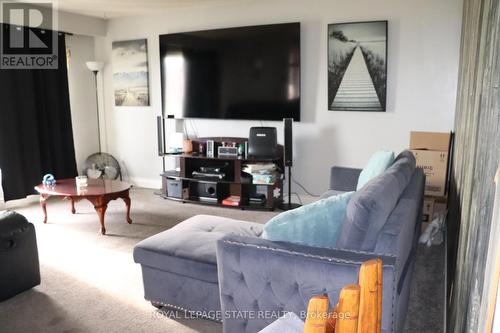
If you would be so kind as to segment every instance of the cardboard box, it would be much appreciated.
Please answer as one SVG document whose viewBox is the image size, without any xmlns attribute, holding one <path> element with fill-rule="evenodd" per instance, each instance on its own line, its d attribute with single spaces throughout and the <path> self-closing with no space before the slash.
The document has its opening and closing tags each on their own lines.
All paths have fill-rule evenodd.
<svg viewBox="0 0 500 333">
<path fill-rule="evenodd" d="M 446 214 L 447 210 L 447 197 L 443 197 L 425 196 L 423 203 L 422 217 L 421 232 L 423 233 L 430 223 L 437 217 L 441 214 Z"/>
<path fill-rule="evenodd" d="M 443 196 L 446 194 L 447 186 L 448 156 L 448 152 L 416 150 L 411 150 L 413 153 L 416 159 L 417 166 L 422 168 L 426 176 L 425 195 L 436 196 Z"/>
<path fill-rule="evenodd" d="M 425 197 L 423 203 L 422 218 L 422 222 L 431 222 L 433 217 L 434 209 L 435 199 L 431 197 Z"/>
<path fill-rule="evenodd" d="M 442 213 L 446 213 L 447 209 L 447 197 L 443 197 L 425 196 L 424 198 L 422 212 L 422 217 L 421 232 L 423 233 L 428 226 L 438 215 Z"/>
<path fill-rule="evenodd" d="M 446 202 L 436 201 L 434 205 L 434 213 L 433 211 L 434 216 L 435 216 L 439 214 L 445 214 L 447 211 L 447 204 Z"/>
<path fill-rule="evenodd" d="M 425 195 L 432 196 L 445 196 L 447 189 L 447 184 L 449 160 L 449 153 L 451 138 L 451 133 L 419 132 L 411 132 L 410 137 L 410 148 L 416 159 L 417 166 L 422 168 L 426 176 Z"/>
<path fill-rule="evenodd" d="M 428 222 L 422 222 L 421 227 L 421 233 L 424 233 L 427 228 L 428 227 L 430 223 Z"/>
</svg>

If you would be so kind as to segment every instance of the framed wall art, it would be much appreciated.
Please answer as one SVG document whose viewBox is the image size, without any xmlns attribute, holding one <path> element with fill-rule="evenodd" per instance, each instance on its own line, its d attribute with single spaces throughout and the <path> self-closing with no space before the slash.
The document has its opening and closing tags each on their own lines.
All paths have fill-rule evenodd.
<svg viewBox="0 0 500 333">
<path fill-rule="evenodd" d="M 117 41 L 112 43 L 112 54 L 113 76 L 115 106 L 130 107 L 142 107 L 150 105 L 149 91 L 147 41 L 146 39 L 137 39 L 139 40 Z"/>
<path fill-rule="evenodd" d="M 371 22 L 363 22 L 332 24 L 328 25 L 328 109 L 334 111 L 386 111 L 387 71 L 387 21 L 373 21 Z"/>
</svg>

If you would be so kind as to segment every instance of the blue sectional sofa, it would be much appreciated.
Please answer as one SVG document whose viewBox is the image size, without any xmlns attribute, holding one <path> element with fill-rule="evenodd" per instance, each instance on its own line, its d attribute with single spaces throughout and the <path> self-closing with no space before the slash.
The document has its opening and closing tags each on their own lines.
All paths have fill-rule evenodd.
<svg viewBox="0 0 500 333">
<path fill-rule="evenodd" d="M 298 315 L 304 317 L 308 301 L 313 295 L 327 294 L 332 305 L 337 302 L 339 293 L 343 286 L 356 282 L 359 268 L 364 261 L 374 258 L 381 258 L 383 262 L 383 297 L 382 332 L 402 332 L 408 306 L 409 292 L 420 226 L 425 177 L 422 171 L 415 167 L 415 160 L 410 151 L 403 151 L 396 159 L 393 165 L 354 194 L 347 207 L 346 216 L 338 241 L 329 248 L 319 248 L 283 242 L 274 242 L 260 238 L 263 228 L 261 224 L 234 220 L 212 216 L 195 216 L 166 231 L 140 242 L 134 250 L 134 260 L 142 265 L 145 293 L 145 298 L 157 306 L 163 306 L 192 312 L 204 317 L 223 321 L 223 332 L 257 332 L 272 322 L 283 312 L 292 311 Z M 355 190 L 360 170 L 334 167 L 331 176 L 331 188 L 328 195 Z"/>
</svg>

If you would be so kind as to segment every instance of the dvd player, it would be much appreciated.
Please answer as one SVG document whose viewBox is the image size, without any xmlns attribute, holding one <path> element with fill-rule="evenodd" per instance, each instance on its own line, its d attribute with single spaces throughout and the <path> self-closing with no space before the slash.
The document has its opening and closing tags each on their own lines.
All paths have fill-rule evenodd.
<svg viewBox="0 0 500 333">
<path fill-rule="evenodd" d="M 221 180 L 225 178 L 225 173 L 218 173 L 202 172 L 194 171 L 192 172 L 192 176 L 193 178 L 202 179 L 217 179 Z"/>
</svg>

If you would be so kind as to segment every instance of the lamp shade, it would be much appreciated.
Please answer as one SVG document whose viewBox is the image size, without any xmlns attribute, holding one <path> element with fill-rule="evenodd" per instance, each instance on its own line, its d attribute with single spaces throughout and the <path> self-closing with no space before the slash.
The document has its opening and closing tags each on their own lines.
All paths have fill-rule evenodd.
<svg viewBox="0 0 500 333">
<path fill-rule="evenodd" d="M 96 72 L 100 71 L 103 68 L 104 64 L 105 63 L 93 61 L 89 61 L 85 63 L 87 67 L 90 71 Z"/>
</svg>

